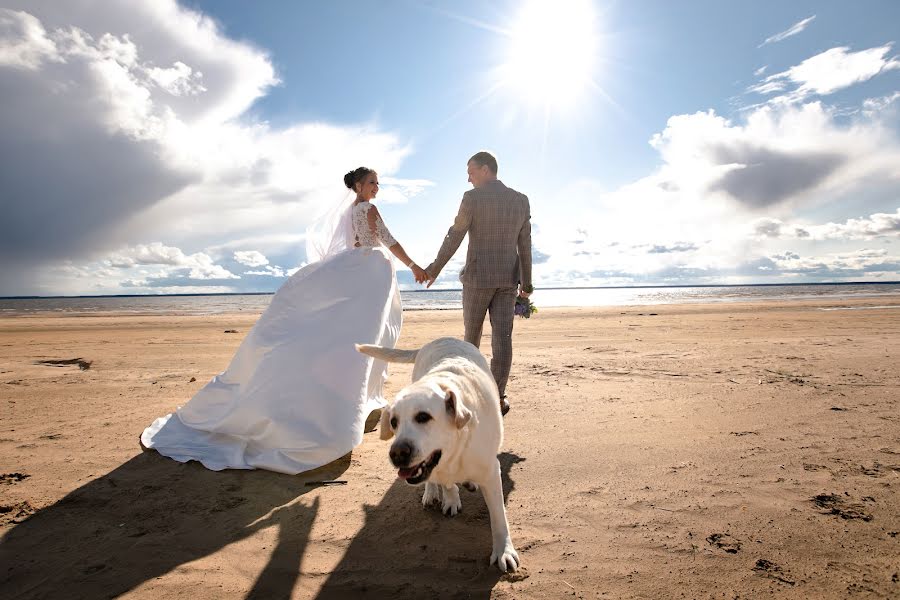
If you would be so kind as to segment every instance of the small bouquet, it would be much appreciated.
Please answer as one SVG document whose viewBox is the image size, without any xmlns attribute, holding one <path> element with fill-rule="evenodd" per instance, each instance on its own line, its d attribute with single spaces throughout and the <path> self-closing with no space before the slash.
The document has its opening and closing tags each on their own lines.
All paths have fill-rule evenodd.
<svg viewBox="0 0 900 600">
<path fill-rule="evenodd" d="M 534 313 L 538 312 L 537 307 L 532 303 L 530 299 L 521 296 L 517 296 L 515 302 L 515 314 L 519 316 L 519 317 L 528 318 Z"/>
</svg>

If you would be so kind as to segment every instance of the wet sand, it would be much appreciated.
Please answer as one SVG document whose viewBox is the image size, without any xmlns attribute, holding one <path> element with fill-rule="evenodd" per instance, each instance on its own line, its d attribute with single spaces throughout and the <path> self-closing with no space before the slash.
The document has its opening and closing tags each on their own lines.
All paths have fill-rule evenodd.
<svg viewBox="0 0 900 600">
<path fill-rule="evenodd" d="M 502 464 L 510 527 L 523 564 L 518 573 L 504 576 L 488 564 L 491 531 L 481 494 L 462 491 L 463 510 L 455 519 L 421 507 L 421 490 L 397 481 L 387 459 L 387 447 L 373 430 L 350 455 L 316 471 L 293 477 L 261 471 L 209 472 L 196 463 L 183 465 L 139 448 L 138 435 L 153 419 L 176 408 L 224 366 L 258 315 L 178 316 L 37 316 L 0 318 L 0 592 L 2 598 L 182 598 L 759 598 L 900 598 L 900 298 L 847 301 L 686 305 L 541 310 L 532 320 L 516 320 L 514 361 Z M 400 346 L 415 347 L 438 336 L 461 334 L 460 311 L 407 312 Z M 386 388 L 390 396 L 408 381 L 411 367 L 396 364 Z M 330 479 L 347 480 L 346 485 L 307 484 Z"/>
</svg>

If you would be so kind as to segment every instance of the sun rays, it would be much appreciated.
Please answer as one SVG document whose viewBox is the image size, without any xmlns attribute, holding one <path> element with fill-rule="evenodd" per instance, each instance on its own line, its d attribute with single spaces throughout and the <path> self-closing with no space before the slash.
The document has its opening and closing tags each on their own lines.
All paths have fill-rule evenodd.
<svg viewBox="0 0 900 600">
<path fill-rule="evenodd" d="M 497 75 L 504 86 L 519 99 L 534 107 L 560 111 L 571 108 L 590 87 L 598 45 L 595 18 L 591 4 L 588 0 L 576 0 L 559 4 L 534 0 L 524 5 L 514 21 L 509 33 L 506 61 L 497 68 Z"/>
<path fill-rule="evenodd" d="M 515 13 L 496 15 L 493 22 L 434 9 L 444 17 L 489 32 L 493 45 L 486 53 L 475 53 L 486 58 L 475 73 L 476 80 L 468 84 L 472 86 L 471 100 L 440 121 L 433 134 L 475 110 L 491 110 L 497 113 L 496 122 L 502 126 L 517 127 L 524 126 L 542 134 L 542 146 L 546 146 L 550 130 L 564 122 L 575 123 L 588 117 L 597 106 L 608 106 L 621 111 L 600 82 L 605 59 L 602 20 L 591 0 L 570 0 L 561 4 L 544 0 L 530 0 L 509 5 L 515 7 Z"/>
</svg>

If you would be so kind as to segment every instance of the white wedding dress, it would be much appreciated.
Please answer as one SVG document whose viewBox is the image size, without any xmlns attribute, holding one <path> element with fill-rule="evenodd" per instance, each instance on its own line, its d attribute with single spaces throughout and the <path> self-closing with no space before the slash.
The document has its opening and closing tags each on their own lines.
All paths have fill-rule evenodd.
<svg viewBox="0 0 900 600">
<path fill-rule="evenodd" d="M 385 248 L 395 243 L 379 217 L 373 232 L 365 217 L 371 205 L 362 201 L 349 209 L 348 248 L 300 268 L 277 292 L 268 307 L 240 345 L 227 369 L 216 376 L 177 412 L 156 419 L 141 435 L 142 444 L 180 462 L 196 460 L 211 470 L 258 468 L 293 474 L 320 467 L 348 453 L 362 441 L 365 419 L 374 410 L 385 406 L 381 388 L 387 372 L 386 364 L 356 352 L 355 342 L 394 347 L 402 324 L 402 310 L 393 263 Z"/>
</svg>

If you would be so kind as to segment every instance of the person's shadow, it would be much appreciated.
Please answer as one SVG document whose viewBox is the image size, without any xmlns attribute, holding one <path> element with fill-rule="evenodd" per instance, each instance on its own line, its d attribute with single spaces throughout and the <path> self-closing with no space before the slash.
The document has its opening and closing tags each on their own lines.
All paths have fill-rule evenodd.
<svg viewBox="0 0 900 600">
<path fill-rule="evenodd" d="M 456 517 L 445 517 L 438 507 L 423 509 L 421 502 L 423 488 L 411 486 L 398 479 L 388 490 L 377 506 L 365 505 L 366 518 L 363 527 L 355 537 L 342 560 L 329 576 L 316 598 L 323 600 L 353 598 L 388 598 L 395 600 L 406 598 L 490 598 L 492 589 L 503 575 L 496 566 L 489 564 L 492 542 L 488 511 L 480 490 L 473 493 L 461 488 L 462 510 Z M 525 460 L 510 452 L 498 456 L 501 466 L 504 502 L 515 487 L 509 473 L 512 466 Z"/>
<path fill-rule="evenodd" d="M 88 483 L 10 530 L 0 543 L 0 596 L 7 598 L 110 598 L 119 596 L 182 565 L 200 559 L 268 527 L 279 527 L 278 544 L 247 597 L 261 598 L 289 598 L 300 575 L 300 564 L 318 508 L 318 501 L 309 505 L 294 500 L 313 489 L 307 482 L 337 478 L 350 465 L 350 454 L 321 468 L 293 477 L 270 472 L 233 470 L 213 472 L 196 463 L 181 464 L 152 452 L 144 452 L 107 474 Z"/>
</svg>

